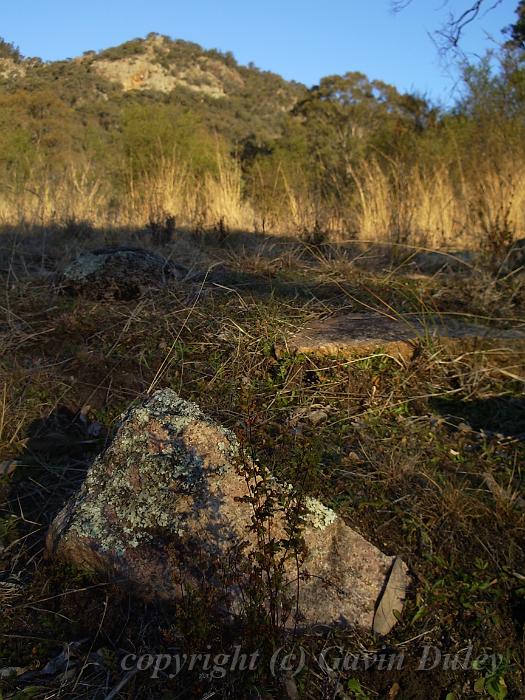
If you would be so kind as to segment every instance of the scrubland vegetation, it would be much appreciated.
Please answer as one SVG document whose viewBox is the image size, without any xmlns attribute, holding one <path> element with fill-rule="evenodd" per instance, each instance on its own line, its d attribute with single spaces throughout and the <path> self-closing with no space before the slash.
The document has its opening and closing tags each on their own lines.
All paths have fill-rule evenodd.
<svg viewBox="0 0 525 700">
<path fill-rule="evenodd" d="M 0 94 L 0 221 L 43 225 L 88 222 L 96 226 L 138 226 L 153 218 L 175 216 L 180 225 L 212 227 L 220 222 L 230 229 L 304 235 L 315 233 L 342 239 L 378 240 L 434 247 L 479 247 L 489 240 L 503 245 L 524 234 L 525 198 L 524 68 L 521 48 L 511 41 L 496 55 L 463 67 L 462 96 L 452 108 L 443 111 L 420 96 L 400 93 L 393 87 L 359 73 L 327 77 L 311 90 L 258 69 L 239 67 L 232 56 L 203 50 L 192 44 L 154 36 L 96 54 L 88 52 L 80 59 L 48 64 L 21 58 L 13 47 L 3 44 L 4 68 Z M 109 61 L 116 65 L 140 56 L 154 66 L 190 66 L 198 60 L 202 71 L 166 94 L 144 89 L 125 91 L 102 76 L 96 66 Z M 223 97 L 209 96 L 205 81 L 219 80 Z"/>
</svg>

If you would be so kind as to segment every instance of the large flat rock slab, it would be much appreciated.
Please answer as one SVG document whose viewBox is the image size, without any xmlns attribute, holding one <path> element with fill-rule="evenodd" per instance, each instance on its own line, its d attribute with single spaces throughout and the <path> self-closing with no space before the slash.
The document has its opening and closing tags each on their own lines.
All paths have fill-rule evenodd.
<svg viewBox="0 0 525 700">
<path fill-rule="evenodd" d="M 142 598 L 181 601 L 189 591 L 198 592 L 213 608 L 234 616 L 242 611 L 246 594 L 252 585 L 262 542 L 253 526 L 253 489 L 265 472 L 251 473 L 238 465 L 240 448 L 235 435 L 206 416 L 197 406 L 165 388 L 125 413 L 109 447 L 92 465 L 79 492 L 71 498 L 49 528 L 46 542 L 48 554 L 116 580 Z M 352 529 L 332 510 L 310 496 L 300 502 L 289 486 L 280 485 L 268 472 L 264 490 L 270 488 L 274 497 L 271 516 L 263 525 L 269 543 L 286 541 L 290 514 L 295 519 L 300 504 L 305 522 L 301 532 L 304 546 L 297 560 L 292 551 L 285 561 L 281 609 L 291 602 L 284 624 L 306 626 L 343 624 L 385 635 L 398 617 L 391 614 L 392 604 L 400 613 L 408 578 L 406 565 L 398 558 L 386 555 Z"/>
<path fill-rule="evenodd" d="M 304 354 L 356 356 L 363 356 L 379 352 L 407 359 L 412 356 L 417 345 L 425 338 L 432 338 L 448 341 L 458 341 L 475 340 L 487 342 L 492 345 L 500 342 L 505 345 L 520 347 L 525 346 L 525 329 L 500 329 L 469 323 L 450 317 L 431 317 L 412 315 L 389 316 L 372 312 L 341 315 L 313 321 L 286 340 L 286 347 L 288 351 Z"/>
</svg>

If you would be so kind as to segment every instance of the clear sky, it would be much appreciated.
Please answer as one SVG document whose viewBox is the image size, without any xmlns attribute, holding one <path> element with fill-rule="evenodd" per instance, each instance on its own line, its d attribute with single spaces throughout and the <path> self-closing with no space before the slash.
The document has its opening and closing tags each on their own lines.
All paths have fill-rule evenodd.
<svg viewBox="0 0 525 700">
<path fill-rule="evenodd" d="M 453 74 L 439 61 L 436 49 L 427 33 L 442 25 L 449 11 L 459 12 L 471 3 L 467 0 L 415 0 L 400 14 L 392 14 L 389 0 L 217 0 L 92 0 L 85 2 L 66 0 L 3 0 L 0 16 L 0 36 L 19 47 L 24 56 L 38 56 L 48 61 L 76 56 L 89 49 L 99 50 L 154 31 L 198 43 L 205 47 L 231 51 L 242 65 L 252 61 L 260 68 L 276 72 L 287 78 L 313 85 L 326 75 L 356 70 L 393 84 L 402 90 L 416 91 L 444 103 L 450 103 L 455 80 Z M 501 29 L 513 21 L 518 0 L 502 0 L 501 4 L 468 28 L 464 34 L 463 48 L 468 55 L 480 54 L 503 39 Z"/>
</svg>

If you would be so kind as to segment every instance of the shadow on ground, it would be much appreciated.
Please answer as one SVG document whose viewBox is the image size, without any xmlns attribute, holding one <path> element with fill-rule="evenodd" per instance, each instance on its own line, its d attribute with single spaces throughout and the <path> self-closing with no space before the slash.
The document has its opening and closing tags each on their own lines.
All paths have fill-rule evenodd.
<svg viewBox="0 0 525 700">
<path fill-rule="evenodd" d="M 0 227 L 0 270 L 12 283 L 23 279 L 51 281 L 73 260 L 81 253 L 107 246 L 138 246 L 154 251 L 186 267 L 188 271 L 187 282 L 226 292 L 230 289 L 264 299 L 275 296 L 284 300 L 296 299 L 304 303 L 318 300 L 336 307 L 348 305 L 352 286 L 336 280 L 325 269 L 335 263 L 350 265 L 356 270 L 392 270 L 397 264 L 395 252 L 389 245 L 365 245 L 352 241 L 335 244 L 323 243 L 313 244 L 294 236 L 253 233 L 239 231 L 223 234 L 210 230 L 202 231 L 180 228 L 174 231 L 170 241 L 159 240 L 146 228 L 97 229 L 87 224 L 78 223 L 73 230 L 61 226 L 45 227 Z"/>
<path fill-rule="evenodd" d="M 23 522 L 28 524 L 31 532 L 33 525 L 39 526 L 37 538 L 42 538 L 47 527 L 69 496 L 78 489 L 84 478 L 87 470 L 95 457 L 104 447 L 106 440 L 106 432 L 99 423 L 91 423 L 79 413 L 75 414 L 66 406 L 58 406 L 49 416 L 35 420 L 27 428 L 26 447 L 16 460 L 16 469 L 5 501 L 1 509 L 19 517 L 23 515 Z"/>
<path fill-rule="evenodd" d="M 490 398 L 467 400 L 458 400 L 437 398 L 431 401 L 432 407 L 444 415 L 462 420 L 476 430 L 483 430 L 490 433 L 499 433 L 505 436 L 525 439 L 525 398 L 510 396 L 499 396 Z"/>
<path fill-rule="evenodd" d="M 0 225 L 0 266 L 4 271 L 23 254 L 25 267 L 52 269 L 61 261 L 69 261 L 80 252 L 103 246 L 134 245 L 148 247 L 176 260 L 193 255 L 199 258 L 209 253 L 216 259 L 225 256 L 253 256 L 261 260 L 272 260 L 286 264 L 286 256 L 292 254 L 295 260 L 308 264 L 336 259 L 353 263 L 357 268 L 373 272 L 390 271 L 419 272 L 433 274 L 440 271 L 465 272 L 475 266 L 476 254 L 468 251 L 450 252 L 429 250 L 397 242 L 359 241 L 353 238 L 332 241 L 329 237 L 314 240 L 308 235 L 234 231 L 214 228 L 198 229 L 179 227 L 160 232 L 147 227 L 120 227 L 96 228 L 88 222 L 79 221 L 45 226 L 22 224 L 15 226 Z"/>
</svg>

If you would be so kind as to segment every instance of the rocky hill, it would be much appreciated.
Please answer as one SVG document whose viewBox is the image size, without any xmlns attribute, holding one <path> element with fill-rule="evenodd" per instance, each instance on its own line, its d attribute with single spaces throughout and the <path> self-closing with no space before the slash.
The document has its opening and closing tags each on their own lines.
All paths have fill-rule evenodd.
<svg viewBox="0 0 525 700">
<path fill-rule="evenodd" d="M 149 35 L 148 39 L 132 41 L 119 47 L 105 51 L 99 55 L 88 52 L 81 60 L 89 62 L 91 69 L 106 79 L 119 85 L 124 91 L 133 90 L 150 90 L 165 93 L 170 93 L 179 86 L 216 99 L 240 92 L 245 88 L 245 82 L 235 62 L 227 57 L 209 55 L 198 46 L 181 41 L 173 41 L 166 37 L 158 35 Z"/>
<path fill-rule="evenodd" d="M 152 33 L 143 39 L 135 39 L 99 52 L 86 51 L 82 56 L 62 61 L 48 62 L 16 56 L 0 56 L 0 92 L 18 90 L 49 90 L 71 105 L 80 108 L 101 100 L 105 101 L 123 98 L 140 101 L 176 102 L 198 110 L 209 125 L 237 139 L 252 133 L 262 138 L 275 137 L 281 133 L 283 117 L 305 93 L 306 87 L 296 82 L 289 82 L 274 73 L 260 70 L 252 64 L 247 67 L 239 65 L 231 53 L 223 53 L 217 50 L 206 50 L 196 44 Z"/>
</svg>

